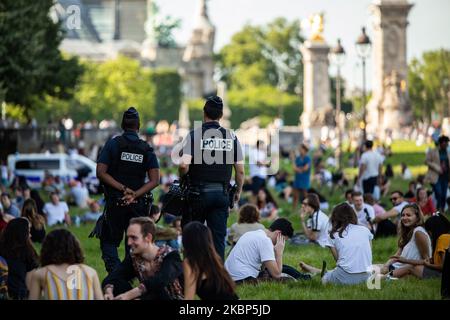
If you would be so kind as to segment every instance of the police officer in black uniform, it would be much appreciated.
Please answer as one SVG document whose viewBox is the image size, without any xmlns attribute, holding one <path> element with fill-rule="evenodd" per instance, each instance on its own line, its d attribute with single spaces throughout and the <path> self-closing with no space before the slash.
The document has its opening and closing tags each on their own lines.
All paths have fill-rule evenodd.
<svg viewBox="0 0 450 320">
<path fill-rule="evenodd" d="M 233 132 L 220 126 L 219 121 L 223 114 L 223 103 L 220 97 L 214 96 L 208 98 L 203 109 L 204 120 L 202 126 L 191 131 L 184 141 L 179 169 L 180 177 L 187 175 L 190 183 L 189 191 L 189 213 L 183 213 L 182 222 L 183 226 L 192 221 L 206 222 L 212 233 L 216 251 L 224 261 L 225 247 L 225 241 L 230 202 L 232 200 L 232 205 L 239 200 L 244 179 L 244 168 L 242 151 L 239 141 Z M 233 167 L 235 171 L 236 191 L 233 199 L 229 199 L 229 186 L 232 175 Z"/>
<path fill-rule="evenodd" d="M 151 200 L 151 192 L 159 183 L 159 165 L 153 150 L 147 143 L 138 137 L 140 124 L 138 111 L 134 107 L 130 108 L 124 112 L 121 126 L 124 131 L 123 134 L 108 141 L 102 150 L 97 162 L 97 177 L 103 183 L 106 202 L 106 208 L 99 237 L 101 245 L 102 255 L 106 269 L 110 273 L 120 262 L 117 249 L 120 245 L 131 218 L 141 216 L 148 216 Z M 128 248 L 126 243 L 126 254 L 130 254 Z M 148 182 L 145 181 L 148 176 Z"/>
</svg>

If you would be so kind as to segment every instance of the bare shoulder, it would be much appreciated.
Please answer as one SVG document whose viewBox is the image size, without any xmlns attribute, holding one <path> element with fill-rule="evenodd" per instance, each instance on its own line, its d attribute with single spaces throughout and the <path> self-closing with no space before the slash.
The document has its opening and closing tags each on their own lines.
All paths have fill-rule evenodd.
<svg viewBox="0 0 450 320">
<path fill-rule="evenodd" d="M 43 280 L 45 277 L 47 271 L 47 267 L 42 267 L 40 268 L 34 269 L 32 272 L 32 277 L 38 280 Z"/>
<path fill-rule="evenodd" d="M 428 239 L 428 235 L 425 230 L 419 229 L 417 231 L 416 229 L 415 235 L 417 240 L 424 240 Z"/>
<path fill-rule="evenodd" d="M 82 267 L 90 277 L 98 276 L 97 271 L 93 268 L 87 265 L 83 264 L 81 265 Z"/>
<path fill-rule="evenodd" d="M 183 268 L 184 267 L 190 268 L 190 266 L 189 262 L 187 258 L 185 258 L 182 263 L 183 264 Z"/>
<path fill-rule="evenodd" d="M 188 259 L 186 258 L 185 258 L 182 263 L 183 267 L 183 270 L 188 274 L 192 273 L 192 269 Z"/>
</svg>

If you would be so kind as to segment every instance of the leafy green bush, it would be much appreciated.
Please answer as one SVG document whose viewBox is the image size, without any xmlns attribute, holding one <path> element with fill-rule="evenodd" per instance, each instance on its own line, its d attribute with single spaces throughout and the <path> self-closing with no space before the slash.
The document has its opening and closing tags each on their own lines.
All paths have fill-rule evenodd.
<svg viewBox="0 0 450 320">
<path fill-rule="evenodd" d="M 233 127 L 239 127 L 240 123 L 250 118 L 259 116 L 263 126 L 267 125 L 273 118 L 278 116 L 284 119 L 286 125 L 294 125 L 298 124 L 301 109 L 302 101 L 299 96 L 281 92 L 269 85 L 253 87 L 242 90 L 232 90 L 228 93 L 230 109 L 232 110 L 231 121 Z"/>
</svg>

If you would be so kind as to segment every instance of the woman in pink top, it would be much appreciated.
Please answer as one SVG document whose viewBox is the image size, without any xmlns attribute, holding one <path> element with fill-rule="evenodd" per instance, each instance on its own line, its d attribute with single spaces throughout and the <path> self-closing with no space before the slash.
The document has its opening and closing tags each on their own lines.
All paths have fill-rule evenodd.
<svg viewBox="0 0 450 320">
<path fill-rule="evenodd" d="M 364 203 L 366 203 L 370 205 L 374 208 L 375 216 L 378 216 L 383 214 L 387 211 L 384 208 L 377 203 L 372 194 L 366 193 L 368 194 L 364 194 L 363 199 L 364 197 Z"/>
<path fill-rule="evenodd" d="M 423 214 L 426 215 L 432 216 L 435 211 L 436 213 L 436 208 L 432 201 L 431 197 L 429 197 L 426 189 L 421 187 L 417 189 L 416 194 L 414 201 L 416 203 L 420 206 L 421 209 Z"/>
</svg>

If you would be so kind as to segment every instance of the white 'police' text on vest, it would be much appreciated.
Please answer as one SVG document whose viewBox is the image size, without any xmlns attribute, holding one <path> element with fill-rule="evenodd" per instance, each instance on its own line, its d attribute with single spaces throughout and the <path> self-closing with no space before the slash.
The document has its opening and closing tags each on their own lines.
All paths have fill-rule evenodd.
<svg viewBox="0 0 450 320">
<path fill-rule="evenodd" d="M 139 163 L 143 163 L 143 157 L 145 157 L 141 154 L 137 154 L 125 152 L 122 152 L 121 155 L 121 160 L 126 161 Z"/>
<path fill-rule="evenodd" d="M 201 149 L 204 150 L 224 151 L 228 152 L 232 150 L 232 145 L 233 141 L 234 140 L 228 139 L 208 138 L 210 139 L 202 139 L 201 142 Z"/>
</svg>

